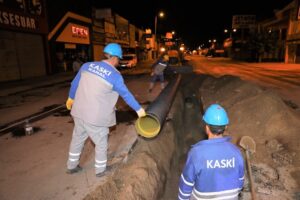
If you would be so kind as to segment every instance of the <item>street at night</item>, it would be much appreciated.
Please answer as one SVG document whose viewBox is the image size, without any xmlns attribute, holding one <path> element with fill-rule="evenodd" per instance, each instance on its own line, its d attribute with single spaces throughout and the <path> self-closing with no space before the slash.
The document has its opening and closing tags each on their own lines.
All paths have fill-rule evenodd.
<svg viewBox="0 0 300 200">
<path fill-rule="evenodd" d="M 0 167 L 0 200 L 80 200 L 174 200 L 218 199 L 239 200 L 296 200 L 300 199 L 300 37 L 300 0 L 225 2 L 210 1 L 198 6 L 199 2 L 176 2 L 172 1 L 134 2 L 107 0 L 100 1 L 14 0 L 0 0 Z"/>
<path fill-rule="evenodd" d="M 213 76 L 218 77 L 225 75 L 230 75 L 239 77 L 243 80 L 249 81 L 254 83 L 263 87 L 273 88 L 284 99 L 288 99 L 298 103 L 296 104 L 299 105 L 300 103 L 300 96 L 298 92 L 300 88 L 300 69 L 298 64 L 293 64 L 271 63 L 270 62 L 264 63 L 248 63 L 244 62 L 236 61 L 226 58 L 207 58 L 198 56 L 194 56 L 191 62 L 195 69 L 194 68 L 195 73 L 200 74 L 208 74 Z"/>
</svg>

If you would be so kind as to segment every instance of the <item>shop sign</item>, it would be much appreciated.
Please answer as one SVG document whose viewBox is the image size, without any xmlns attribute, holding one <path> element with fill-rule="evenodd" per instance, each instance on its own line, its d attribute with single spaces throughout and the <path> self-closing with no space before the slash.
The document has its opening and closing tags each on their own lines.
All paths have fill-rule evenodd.
<svg viewBox="0 0 300 200">
<path fill-rule="evenodd" d="M 11 26 L 19 28 L 31 29 L 34 30 L 37 28 L 36 21 L 34 18 L 22 15 L 17 14 L 12 12 L 0 11 L 0 24 L 7 25 L 7 26 Z"/>
<path fill-rule="evenodd" d="M 67 43 L 82 44 L 90 44 L 89 29 L 88 27 L 87 27 L 72 23 L 69 23 L 64 29 L 55 41 Z"/>
<path fill-rule="evenodd" d="M 225 48 L 227 48 L 232 46 L 232 38 L 228 38 L 224 41 L 223 46 Z"/>
<path fill-rule="evenodd" d="M 88 29 L 86 28 L 84 28 L 76 26 L 71 26 L 72 32 L 72 36 L 74 37 L 87 38 L 88 36 Z"/>
<path fill-rule="evenodd" d="M 164 45 L 168 46 L 172 46 L 173 44 L 174 43 L 169 41 L 164 43 L 166 44 Z"/>
<path fill-rule="evenodd" d="M 254 15 L 234 15 L 232 19 L 232 28 L 235 29 L 245 29 L 254 28 L 255 26 L 256 20 L 256 16 Z"/>
<path fill-rule="evenodd" d="M 145 33 L 147 34 L 151 34 L 151 32 L 152 34 L 151 29 L 145 29 Z"/>
<path fill-rule="evenodd" d="M 173 34 L 171 32 L 167 32 L 165 36 L 165 38 L 170 39 L 174 38 L 173 37 Z"/>
<path fill-rule="evenodd" d="M 9 29 L 20 31 L 32 32 L 43 33 L 47 33 L 48 30 L 47 23 L 43 10 L 43 2 L 40 0 L 31 1 L 33 0 L 8 0 L 6 1 L 0 0 L 0 28 Z"/>
</svg>

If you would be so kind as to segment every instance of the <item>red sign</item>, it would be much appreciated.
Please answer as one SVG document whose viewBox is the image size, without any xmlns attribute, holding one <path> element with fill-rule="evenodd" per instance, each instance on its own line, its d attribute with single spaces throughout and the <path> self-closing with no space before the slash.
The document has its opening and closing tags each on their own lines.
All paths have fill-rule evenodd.
<svg viewBox="0 0 300 200">
<path fill-rule="evenodd" d="M 173 44 L 173 42 L 165 42 L 165 45 L 168 46 L 172 46 Z"/>
<path fill-rule="evenodd" d="M 87 38 L 88 36 L 88 30 L 84 28 L 73 26 L 72 27 L 72 36 L 77 37 L 83 38 Z"/>
<path fill-rule="evenodd" d="M 165 37 L 168 39 L 172 39 L 173 37 L 172 33 L 171 32 L 167 32 Z"/>
</svg>

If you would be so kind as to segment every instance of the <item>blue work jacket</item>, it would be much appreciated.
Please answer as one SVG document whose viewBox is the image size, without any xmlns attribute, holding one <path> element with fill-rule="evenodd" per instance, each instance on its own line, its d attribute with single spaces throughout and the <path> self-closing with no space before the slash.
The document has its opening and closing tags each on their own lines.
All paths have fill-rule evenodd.
<svg viewBox="0 0 300 200">
<path fill-rule="evenodd" d="M 180 178 L 178 199 L 182 200 L 195 199 L 238 199 L 238 195 L 244 184 L 244 160 L 239 148 L 230 142 L 230 137 L 223 137 L 221 138 L 217 138 L 201 141 L 194 145 L 192 147 L 188 154 L 188 157 L 184 168 Z"/>
</svg>

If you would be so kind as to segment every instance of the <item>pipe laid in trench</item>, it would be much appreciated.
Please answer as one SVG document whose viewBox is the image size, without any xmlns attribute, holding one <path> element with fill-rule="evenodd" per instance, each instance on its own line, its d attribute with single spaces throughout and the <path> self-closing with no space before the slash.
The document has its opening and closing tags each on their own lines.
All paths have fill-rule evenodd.
<svg viewBox="0 0 300 200">
<path fill-rule="evenodd" d="M 166 117 L 172 104 L 181 79 L 181 75 L 179 73 L 176 77 L 171 80 L 165 88 L 153 102 L 147 107 L 146 112 L 147 113 L 145 117 L 139 118 L 136 120 L 135 125 L 136 130 L 138 134 L 146 138 L 152 138 L 158 135 L 164 123 Z"/>
</svg>

